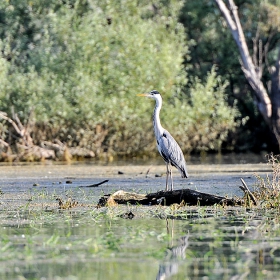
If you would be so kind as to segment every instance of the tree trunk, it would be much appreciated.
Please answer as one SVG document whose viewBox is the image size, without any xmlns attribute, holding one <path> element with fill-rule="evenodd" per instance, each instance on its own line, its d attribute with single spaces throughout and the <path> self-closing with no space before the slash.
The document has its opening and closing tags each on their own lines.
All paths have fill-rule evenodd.
<svg viewBox="0 0 280 280">
<path fill-rule="evenodd" d="M 229 9 L 222 0 L 215 0 L 216 4 L 217 4 L 231 31 L 233 37 L 238 47 L 241 58 L 241 65 L 245 76 L 254 91 L 257 103 L 258 109 L 271 131 L 276 137 L 278 144 L 278 151 L 280 146 L 280 77 L 279 75 L 280 51 L 279 47 L 279 53 L 275 68 L 272 74 L 272 83 L 270 97 L 268 94 L 261 79 L 262 77 L 262 65 L 257 65 L 253 63 L 253 60 L 249 52 L 242 27 L 239 18 L 237 10 L 238 9 L 233 0 L 228 0 L 229 4 Z"/>
<path fill-rule="evenodd" d="M 278 59 L 276 64 L 275 69 L 272 74 L 271 92 L 272 110 L 272 125 L 273 131 L 277 139 L 279 145 L 280 147 L 280 48 L 279 46 L 278 55 Z"/>
</svg>

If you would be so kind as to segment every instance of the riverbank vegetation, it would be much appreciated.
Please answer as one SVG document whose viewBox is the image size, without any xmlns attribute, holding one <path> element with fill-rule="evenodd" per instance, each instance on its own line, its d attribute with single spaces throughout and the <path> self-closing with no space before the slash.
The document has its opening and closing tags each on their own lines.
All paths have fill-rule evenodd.
<svg viewBox="0 0 280 280">
<path fill-rule="evenodd" d="M 224 28 L 222 34 L 226 39 L 222 41 L 218 23 L 217 8 L 208 0 L 198 5 L 190 1 L 136 1 L 91 1 L 87 0 L 49 1 L 22 1 L 4 1 L 0 3 L 0 50 L 0 140 L 1 160 L 42 160 L 46 158 L 65 160 L 73 158 L 142 155 L 155 152 L 151 117 L 154 104 L 148 100 L 139 100 L 135 94 L 156 89 L 162 93 L 164 100 L 161 116 L 163 125 L 170 131 L 180 144 L 185 153 L 228 150 L 259 149 L 269 144 L 263 139 L 255 140 L 257 135 L 263 134 L 266 129 L 262 123 L 256 128 L 253 124 L 260 121 L 259 115 L 253 104 L 250 90 L 241 76 L 237 53 Z M 251 10 L 249 3 L 246 10 L 252 20 L 257 8 Z M 206 7 L 206 17 L 202 12 Z M 246 98 L 239 98 L 242 93 Z M 231 67 L 230 73 L 227 66 Z"/>
<path fill-rule="evenodd" d="M 267 174 L 265 178 L 257 174 L 256 175 L 257 182 L 254 193 L 255 196 L 261 206 L 266 209 L 273 208 L 279 209 L 280 205 L 280 159 L 279 155 L 275 156 L 276 155 L 270 155 L 268 158 L 268 162 L 271 166 L 272 172 L 271 174 Z"/>
</svg>

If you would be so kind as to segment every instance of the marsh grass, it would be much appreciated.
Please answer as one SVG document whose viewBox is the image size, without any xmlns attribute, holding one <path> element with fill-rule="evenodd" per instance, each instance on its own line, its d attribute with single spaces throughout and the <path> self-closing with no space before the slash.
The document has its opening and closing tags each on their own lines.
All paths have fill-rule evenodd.
<svg viewBox="0 0 280 280">
<path fill-rule="evenodd" d="M 271 154 L 267 156 L 268 158 L 268 164 L 270 164 L 272 169 L 272 173 L 269 175 L 267 174 L 264 178 L 257 174 L 255 175 L 257 180 L 257 181 L 254 192 L 253 193 L 256 198 L 259 202 L 260 206 L 266 208 L 279 208 L 280 206 L 280 155 L 275 155 Z"/>
<path fill-rule="evenodd" d="M 139 252 L 147 257 L 158 258 L 163 256 L 166 242 L 171 238 L 166 232 L 162 232 L 161 227 L 157 229 L 150 228 L 144 221 L 132 221 L 130 225 L 126 224 L 126 220 L 119 217 L 126 209 L 123 207 L 112 209 L 94 209 L 91 211 L 72 211 L 68 210 L 46 211 L 39 210 L 23 211 L 17 211 L 12 215 L 9 216 L 9 223 L 0 222 L 4 227 L 0 227 L 0 261 L 7 261 L 15 259 L 23 261 L 35 261 L 45 258 L 54 260 L 57 259 L 63 260 L 73 256 L 79 260 L 84 258 L 91 259 L 98 257 L 105 258 L 111 258 L 116 254 L 123 256 L 137 252 Z M 161 249 L 155 251 L 152 243 L 146 244 L 154 239 Z M 146 246 L 146 250 L 142 252 L 142 246 Z"/>
<path fill-rule="evenodd" d="M 70 197 L 66 200 L 61 199 L 63 198 L 57 197 L 56 200 L 57 200 L 59 205 L 59 209 L 70 209 L 76 207 L 79 203 Z"/>
</svg>

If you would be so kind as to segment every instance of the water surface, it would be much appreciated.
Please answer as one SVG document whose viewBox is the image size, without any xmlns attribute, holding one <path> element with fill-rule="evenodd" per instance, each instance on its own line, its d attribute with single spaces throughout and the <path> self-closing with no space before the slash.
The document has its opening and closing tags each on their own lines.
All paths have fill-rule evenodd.
<svg viewBox="0 0 280 280">
<path fill-rule="evenodd" d="M 65 165 L 50 163 L 36 165 L 4 165 L 0 167 L 0 251 L 0 279 L 204 279 L 277 279 L 280 267 L 279 214 L 277 210 L 252 210 L 241 208 L 215 206 L 211 207 L 184 207 L 180 209 L 158 206 L 152 207 L 130 206 L 121 206 L 114 208 L 95 208 L 100 196 L 120 189 L 144 193 L 163 189 L 165 182 L 165 165 L 99 165 L 92 163 Z M 188 180 L 180 178 L 179 174 L 174 171 L 174 180 L 175 188 L 191 188 L 201 191 L 222 195 L 235 196 L 243 196 L 239 188 L 241 176 L 252 189 L 256 181 L 254 174 L 265 176 L 271 172 L 271 167 L 265 163 L 229 164 L 198 164 L 188 164 L 190 176 Z M 58 210 L 58 197 L 65 201 L 69 199 L 77 201 L 78 205 L 68 210 Z M 105 179 L 110 181 L 96 188 L 83 187 Z M 134 219 L 125 219 L 123 214 L 132 212 Z"/>
</svg>

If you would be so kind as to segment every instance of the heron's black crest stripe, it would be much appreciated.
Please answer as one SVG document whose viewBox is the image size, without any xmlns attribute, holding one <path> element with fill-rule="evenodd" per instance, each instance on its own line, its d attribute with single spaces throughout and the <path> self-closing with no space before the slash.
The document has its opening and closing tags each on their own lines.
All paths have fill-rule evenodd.
<svg viewBox="0 0 280 280">
<path fill-rule="evenodd" d="M 154 90 L 153 90 L 149 93 L 152 94 L 160 94 L 158 91 Z"/>
</svg>

